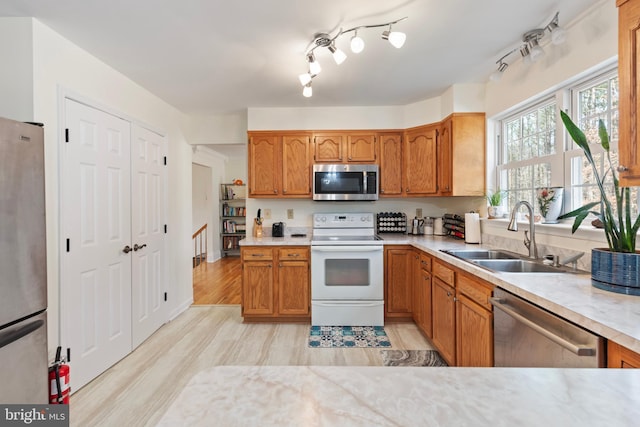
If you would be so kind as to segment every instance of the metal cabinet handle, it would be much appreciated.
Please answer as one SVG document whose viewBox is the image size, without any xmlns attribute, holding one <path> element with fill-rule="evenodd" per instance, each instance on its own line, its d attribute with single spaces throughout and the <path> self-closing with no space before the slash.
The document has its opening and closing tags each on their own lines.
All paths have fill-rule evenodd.
<svg viewBox="0 0 640 427">
<path fill-rule="evenodd" d="M 262 257 L 265 255 L 263 254 L 251 254 L 252 257 Z"/>
<path fill-rule="evenodd" d="M 276 189 L 274 189 L 273 192 L 274 194 L 278 194 L 278 190 Z"/>
<path fill-rule="evenodd" d="M 566 349 L 579 356 L 592 356 L 596 354 L 596 349 L 594 348 L 576 344 L 565 339 L 548 330 L 513 310 L 504 304 L 505 300 L 500 298 L 490 297 L 489 300 L 491 304 L 513 318 L 529 327 Z"/>
<path fill-rule="evenodd" d="M 293 253 L 288 254 L 288 257 L 298 257 L 301 255 L 298 253 Z"/>
<path fill-rule="evenodd" d="M 617 171 L 620 172 L 625 172 L 629 170 L 628 167 L 621 165 L 620 165 L 617 167 Z"/>
<path fill-rule="evenodd" d="M 384 193 L 384 189 L 380 189 L 380 193 Z"/>
<path fill-rule="evenodd" d="M 134 247 L 133 250 L 136 251 L 140 250 L 147 246 L 148 245 L 144 244 L 140 246 L 136 243 L 135 245 L 134 243 Z"/>
<path fill-rule="evenodd" d="M 406 192 L 409 193 L 410 191 L 409 187 L 408 189 L 407 187 Z"/>
<path fill-rule="evenodd" d="M 132 248 L 128 245 L 124 247 L 122 251 L 126 254 L 127 254 L 132 251 Z"/>
</svg>

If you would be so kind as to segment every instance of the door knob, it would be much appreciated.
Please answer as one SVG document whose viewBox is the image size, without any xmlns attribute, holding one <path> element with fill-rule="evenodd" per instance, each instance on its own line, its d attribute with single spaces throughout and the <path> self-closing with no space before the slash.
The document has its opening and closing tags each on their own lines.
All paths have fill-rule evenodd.
<svg viewBox="0 0 640 427">
<path fill-rule="evenodd" d="M 127 254 L 132 251 L 132 248 L 128 245 L 124 247 L 123 250 L 124 253 Z"/>
<path fill-rule="evenodd" d="M 621 165 L 617 167 L 617 171 L 620 172 L 625 172 L 629 170 L 628 167 L 624 166 L 625 165 Z"/>
<path fill-rule="evenodd" d="M 148 245 L 144 244 L 140 246 L 136 243 L 135 245 L 134 243 L 134 246 L 133 250 L 136 251 L 141 250 L 143 248 L 147 246 Z"/>
</svg>

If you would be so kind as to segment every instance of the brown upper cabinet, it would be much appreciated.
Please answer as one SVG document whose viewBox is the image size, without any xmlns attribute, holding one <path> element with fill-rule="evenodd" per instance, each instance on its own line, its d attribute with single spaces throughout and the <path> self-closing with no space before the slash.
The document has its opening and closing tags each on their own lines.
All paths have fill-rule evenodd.
<svg viewBox="0 0 640 427">
<path fill-rule="evenodd" d="M 391 133 L 379 133 L 378 137 L 380 153 L 379 160 L 379 191 L 380 197 L 400 197 L 403 195 L 402 174 L 402 165 L 403 161 L 402 156 L 403 151 L 402 147 L 403 139 L 401 132 L 393 132 Z"/>
<path fill-rule="evenodd" d="M 483 196 L 485 191 L 485 113 L 453 113 L 442 122 L 411 128 L 406 130 L 360 131 L 254 131 L 248 132 L 249 140 L 248 160 L 249 172 L 249 198 L 312 198 L 312 164 L 317 163 L 371 163 L 379 165 L 379 181 L 380 197 L 471 196 Z"/>
<path fill-rule="evenodd" d="M 639 108 L 640 100 L 639 71 L 637 65 L 639 60 L 638 53 L 638 40 L 640 40 L 640 1 L 634 0 L 617 0 L 618 12 L 618 50 L 619 102 L 619 168 L 620 186 L 640 186 L 640 148 L 638 130 L 640 125 Z"/>
<path fill-rule="evenodd" d="M 410 129 L 404 135 L 402 175 L 403 189 L 404 196 L 424 196 L 435 195 L 437 191 L 437 145 L 438 125 L 429 125 Z"/>
<path fill-rule="evenodd" d="M 294 133 L 274 132 L 249 132 L 248 164 L 249 168 L 249 196 L 259 198 L 276 197 L 311 198 L 311 133 L 298 132 Z"/>
<path fill-rule="evenodd" d="M 375 133 L 356 132 L 325 132 L 321 133 L 314 133 L 314 162 L 321 163 L 373 163 L 377 161 L 376 144 L 376 137 Z"/>
<path fill-rule="evenodd" d="M 438 142 L 438 171 L 437 175 L 438 183 L 438 194 L 445 196 L 483 196 L 485 192 L 485 148 L 486 122 L 484 113 L 454 113 L 446 118 L 441 124 Z"/>
</svg>

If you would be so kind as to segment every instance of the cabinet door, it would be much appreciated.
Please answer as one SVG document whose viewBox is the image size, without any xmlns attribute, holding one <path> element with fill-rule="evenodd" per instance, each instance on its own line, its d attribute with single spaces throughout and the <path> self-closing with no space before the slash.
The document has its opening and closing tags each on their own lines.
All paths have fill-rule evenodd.
<svg viewBox="0 0 640 427">
<path fill-rule="evenodd" d="M 310 135 L 300 135 L 298 136 L 283 136 L 282 141 L 282 192 L 284 196 L 311 196 L 311 158 Z"/>
<path fill-rule="evenodd" d="M 413 249 L 404 247 L 406 248 L 387 248 L 385 251 L 385 263 L 386 268 L 385 272 L 386 278 L 385 283 L 386 287 L 385 292 L 385 313 L 388 318 L 400 318 L 411 319 L 412 307 L 412 291 L 413 269 Z"/>
<path fill-rule="evenodd" d="M 430 126 L 422 129 L 423 130 L 409 132 L 406 138 L 404 148 L 403 178 L 405 194 L 408 196 L 419 196 L 432 195 L 437 192 L 437 185 L 436 181 L 437 173 L 436 156 L 437 126 Z"/>
<path fill-rule="evenodd" d="M 417 284 L 420 289 L 419 295 L 416 297 L 420 298 L 414 303 L 420 305 L 420 318 L 418 325 L 423 332 L 430 338 L 433 338 L 432 323 L 432 278 L 429 272 L 421 269 L 419 275 Z"/>
<path fill-rule="evenodd" d="M 347 134 L 347 162 L 376 162 L 376 137 L 372 134 Z"/>
<path fill-rule="evenodd" d="M 437 151 L 438 161 L 438 172 L 437 174 L 438 180 L 437 186 L 439 195 L 451 195 L 452 189 L 452 119 L 450 118 L 443 122 L 438 137 Z"/>
<path fill-rule="evenodd" d="M 419 256 L 420 251 L 416 251 L 411 255 L 412 259 L 412 313 L 414 322 L 421 328 L 423 322 L 424 308 L 423 302 L 424 296 L 423 294 L 424 290 L 421 281 L 420 254 Z"/>
<path fill-rule="evenodd" d="M 379 185 L 381 197 L 398 197 L 402 195 L 402 134 L 379 134 L 378 138 L 380 149 L 380 181 Z"/>
<path fill-rule="evenodd" d="M 620 173 L 620 186 L 640 186 L 640 148 L 638 131 L 640 127 L 639 105 L 640 101 L 640 86 L 638 65 L 638 42 L 640 38 L 640 1 L 627 1 L 617 0 L 619 17 L 618 22 L 618 55 L 619 94 L 619 164 L 627 170 Z"/>
<path fill-rule="evenodd" d="M 447 362 L 451 366 L 455 366 L 455 346 L 456 342 L 455 335 L 456 331 L 455 326 L 455 312 L 454 289 L 435 276 L 432 280 L 432 321 L 433 335 L 432 340 L 440 354 Z"/>
<path fill-rule="evenodd" d="M 309 315 L 310 298 L 309 261 L 280 261 L 278 268 L 278 314 L 283 315 L 292 315 L 305 316 Z"/>
<path fill-rule="evenodd" d="M 492 312 L 480 306 L 464 295 L 458 295 L 457 299 L 456 314 L 456 328 L 457 344 L 456 348 L 457 366 L 478 367 L 493 367 L 493 316 Z"/>
<path fill-rule="evenodd" d="M 640 354 L 634 352 L 610 340 L 607 345 L 608 360 L 607 365 L 608 368 L 640 368 Z"/>
<path fill-rule="evenodd" d="M 270 316 L 275 314 L 274 303 L 274 288 L 273 265 L 272 261 L 243 262 L 242 281 L 242 301 L 243 315 L 257 315 Z"/>
<path fill-rule="evenodd" d="M 259 197 L 273 197 L 279 195 L 279 191 L 281 179 L 281 175 L 279 166 L 280 162 L 280 137 L 276 135 L 270 134 L 268 135 L 253 135 L 250 137 L 248 159 L 249 168 L 248 175 L 250 196 Z"/>
<path fill-rule="evenodd" d="M 314 158 L 315 162 L 341 163 L 343 160 L 343 144 L 344 136 L 341 134 L 314 134 Z"/>
</svg>

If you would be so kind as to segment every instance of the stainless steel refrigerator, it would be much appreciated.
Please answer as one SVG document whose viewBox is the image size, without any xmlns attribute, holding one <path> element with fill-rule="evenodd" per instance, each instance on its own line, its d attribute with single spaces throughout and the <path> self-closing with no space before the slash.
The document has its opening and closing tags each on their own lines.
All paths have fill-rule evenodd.
<svg viewBox="0 0 640 427">
<path fill-rule="evenodd" d="M 43 127 L 0 118 L 0 403 L 6 404 L 15 403 L 48 403 L 47 306 L 45 212 Z"/>
</svg>

